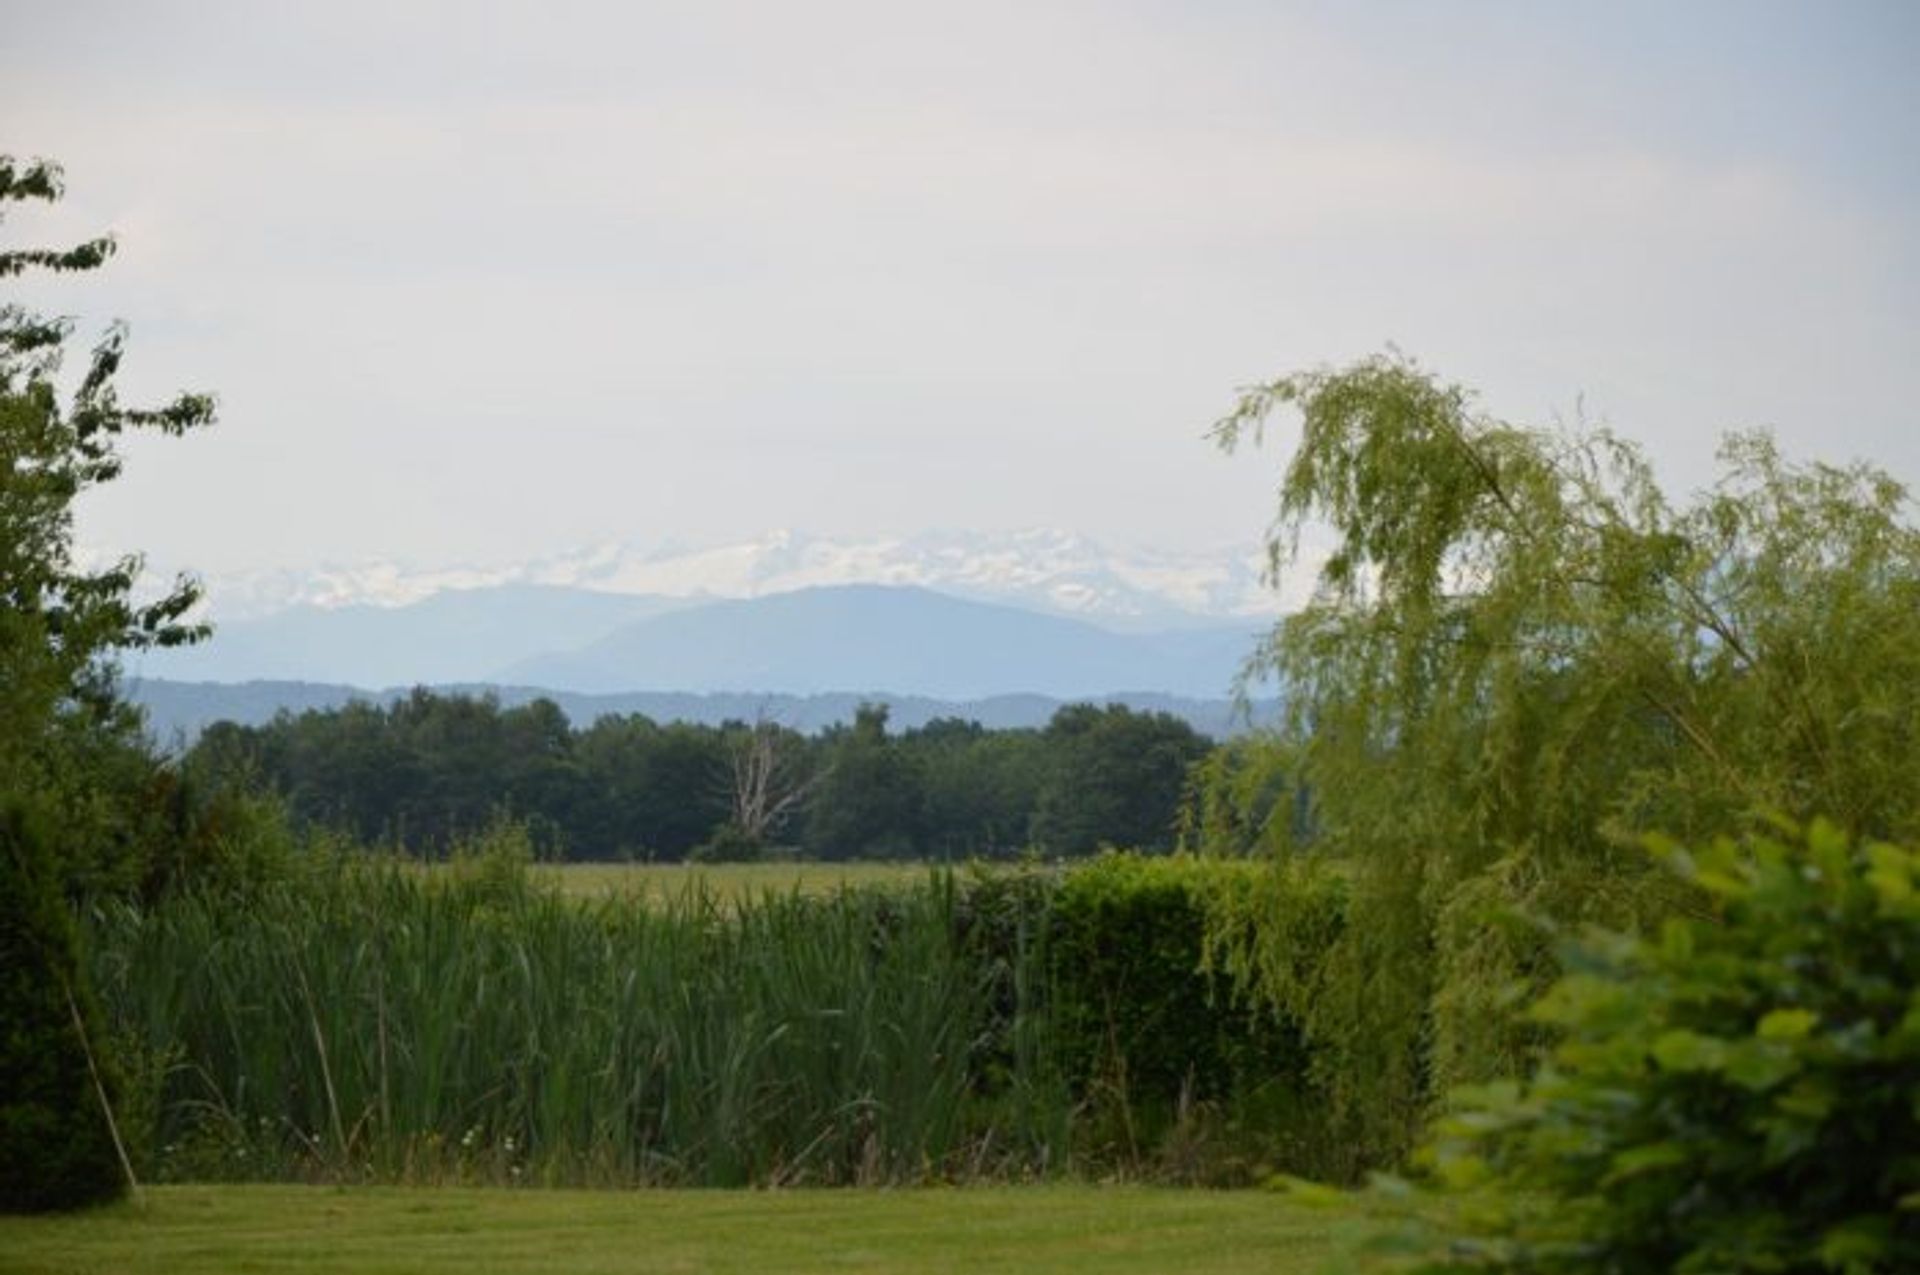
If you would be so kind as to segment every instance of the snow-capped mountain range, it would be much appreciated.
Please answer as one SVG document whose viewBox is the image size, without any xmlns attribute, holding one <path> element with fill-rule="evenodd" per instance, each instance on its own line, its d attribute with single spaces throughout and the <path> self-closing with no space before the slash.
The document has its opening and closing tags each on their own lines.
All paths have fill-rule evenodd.
<svg viewBox="0 0 1920 1275">
<path fill-rule="evenodd" d="M 334 683 L 371 690 L 416 685 L 488 685 L 590 694 L 741 692 L 799 695 L 857 692 L 971 701 L 1004 694 L 1072 698 L 1142 692 L 1206 700 L 1228 696 L 1240 668 L 1285 601 L 1265 588 L 1256 549 L 1213 553 L 1121 552 L 1058 530 L 1004 534 L 949 533 L 854 541 L 779 531 L 758 540 L 708 547 L 609 545 L 509 565 L 418 568 L 382 563 L 206 579 L 214 634 L 206 643 L 128 656 L 121 670 L 129 683 Z"/>
<path fill-rule="evenodd" d="M 1117 549 L 1057 528 L 1005 533 L 945 532 L 867 539 L 832 538 L 783 529 L 752 540 L 709 546 L 618 541 L 500 565 L 424 566 L 382 562 L 206 576 L 210 614 L 222 621 L 253 619 L 298 607 L 406 606 L 447 591 L 538 585 L 670 598 L 745 599 L 815 587 L 860 584 L 916 586 L 966 598 L 1068 616 L 1129 632 L 1273 618 L 1281 604 L 1262 581 L 1263 551 L 1250 545 L 1203 553 Z"/>
</svg>

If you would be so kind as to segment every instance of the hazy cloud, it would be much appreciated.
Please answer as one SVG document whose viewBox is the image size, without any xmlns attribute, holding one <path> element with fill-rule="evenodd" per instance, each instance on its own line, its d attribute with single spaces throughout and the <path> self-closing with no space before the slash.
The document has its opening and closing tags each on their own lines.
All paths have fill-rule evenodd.
<svg viewBox="0 0 1920 1275">
<path fill-rule="evenodd" d="M 90 321 L 121 313 L 135 324 L 131 385 L 217 387 L 226 421 L 206 437 L 141 449 L 124 483 L 89 510 L 88 535 L 213 568 L 396 554 L 426 561 L 528 555 L 603 537 L 725 539 L 787 524 L 838 534 L 1055 523 L 1123 541 L 1186 547 L 1251 539 L 1265 522 L 1275 458 L 1221 460 L 1198 437 L 1239 383 L 1397 343 L 1515 418 L 1586 409 L 1647 443 L 1678 483 L 1699 482 L 1723 428 L 1771 423 L 1799 453 L 1870 457 L 1917 481 L 1919 96 L 1910 74 L 1920 28 L 1907 5 L 1375 5 L 1362 14 L 1268 4 L 1 5 L 9 35 L 0 57 L 0 145 L 65 161 L 73 193 L 65 208 L 10 221 L 8 239 L 55 239 L 113 226 L 124 253 L 102 277 L 30 286 L 30 299 Z"/>
</svg>

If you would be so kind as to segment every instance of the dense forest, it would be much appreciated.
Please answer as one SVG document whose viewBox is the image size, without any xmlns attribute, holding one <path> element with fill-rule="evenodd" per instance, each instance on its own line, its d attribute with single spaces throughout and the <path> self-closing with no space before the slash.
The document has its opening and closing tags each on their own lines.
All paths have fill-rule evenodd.
<svg viewBox="0 0 1920 1275">
<path fill-rule="evenodd" d="M 578 730 L 549 699 L 507 709 L 490 697 L 446 696 L 421 689 L 387 707 L 358 702 L 333 710 L 281 715 L 259 728 L 220 722 L 204 733 L 183 769 L 202 790 L 267 792 L 282 798 L 298 823 L 336 829 L 358 840 L 436 856 L 504 816 L 525 825 L 543 857 L 585 860 L 747 859 L 779 853 L 828 860 L 1001 858 L 1031 849 L 1055 856 L 1078 856 L 1110 844 L 1152 851 L 1169 849 L 1190 769 L 1210 750 L 1211 742 L 1171 714 L 1081 704 L 1062 707 L 1044 730 L 988 730 L 971 721 L 944 719 L 901 733 L 890 733 L 885 707 L 863 706 L 852 723 L 808 736 L 773 722 L 660 723 L 639 715 L 604 717 Z"/>
</svg>

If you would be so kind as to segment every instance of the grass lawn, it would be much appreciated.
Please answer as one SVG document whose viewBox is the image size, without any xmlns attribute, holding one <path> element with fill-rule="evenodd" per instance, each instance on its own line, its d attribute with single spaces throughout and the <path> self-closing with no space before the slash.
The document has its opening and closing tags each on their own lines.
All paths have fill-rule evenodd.
<svg viewBox="0 0 1920 1275">
<path fill-rule="evenodd" d="M 829 893 L 843 885 L 895 885 L 925 882 L 933 868 L 923 863 L 843 863 L 789 862 L 737 864 L 618 864 L 588 863 L 538 866 L 534 871 L 538 879 L 557 881 L 566 895 L 588 898 L 616 895 L 661 900 L 674 898 L 690 889 L 701 888 L 726 901 L 770 892 Z"/>
<path fill-rule="evenodd" d="M 192 1186 L 149 1189 L 145 1203 L 52 1218 L 0 1217 L 0 1273 L 94 1273 L 268 1272 L 307 1275 L 499 1275 L 620 1272 L 869 1272 L 947 1271 L 1252 1273 L 1287 1275 L 1325 1270 L 1365 1223 L 1256 1192 L 1059 1186 L 871 1191 L 677 1191 L 599 1192 L 462 1188 L 343 1188 L 280 1186 Z"/>
</svg>

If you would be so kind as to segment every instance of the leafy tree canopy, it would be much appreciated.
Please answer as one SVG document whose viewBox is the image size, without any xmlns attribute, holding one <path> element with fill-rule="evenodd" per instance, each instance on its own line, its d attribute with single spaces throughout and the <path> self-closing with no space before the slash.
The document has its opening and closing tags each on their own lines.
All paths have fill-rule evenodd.
<svg viewBox="0 0 1920 1275">
<path fill-rule="evenodd" d="M 134 720 L 113 698 L 111 656 L 116 651 L 179 644 L 201 637 L 205 628 L 184 621 L 199 592 L 184 578 L 156 599 L 137 602 L 133 591 L 141 560 L 130 555 L 99 569 L 82 565 L 74 545 L 73 509 L 82 493 L 119 475 L 122 462 L 117 446 L 125 433 L 145 429 L 175 435 L 211 422 L 214 404 L 208 396 L 188 393 L 157 409 L 122 405 L 113 384 L 126 345 L 124 326 L 110 326 L 93 349 L 71 395 L 59 391 L 63 349 L 73 324 L 0 302 L 0 777 L 13 794 L 32 792 L 62 808 L 68 825 L 98 825 L 96 794 L 73 783 L 76 773 L 111 762 L 112 741 L 130 738 Z M 102 237 L 67 249 L 0 249 L 0 281 L 36 268 L 64 273 L 96 269 L 112 255 L 114 240 Z M 51 163 L 0 156 L 0 217 L 14 202 L 56 200 L 61 194 L 60 171 Z"/>
<path fill-rule="evenodd" d="M 142 876 L 165 855 L 143 838 L 140 814 L 151 815 L 158 772 L 138 740 L 137 718 L 114 698 L 110 658 L 115 651 L 192 641 L 203 630 L 183 621 L 198 594 L 185 580 L 154 602 L 135 601 L 136 557 L 93 571 L 80 564 L 74 547 L 73 506 L 79 495 L 119 474 L 118 440 L 141 427 L 175 435 L 211 420 L 212 402 L 194 394 L 152 411 L 122 406 L 114 387 L 126 333 L 117 325 L 103 335 L 66 402 L 56 384 L 70 323 L 0 302 L 0 902 L 0 1036 L 0 1210 L 76 1207 L 114 1195 L 122 1181 L 106 1123 L 115 1076 L 88 1042 L 103 1040 L 60 885 L 102 883 L 117 857 Z M 66 273 L 94 269 L 110 257 L 114 242 L 103 237 L 66 250 L 0 249 L 0 281 L 34 268 Z M 12 202 L 58 199 L 61 175 L 53 165 L 0 155 L 0 216 Z"/>
<path fill-rule="evenodd" d="M 827 732 L 823 775 L 809 808 L 805 843 L 810 853 L 826 859 L 869 858 L 907 859 L 919 853 L 923 824 L 924 779 L 914 758 L 887 731 L 888 709 L 884 704 L 861 704 L 851 725 Z"/>
<path fill-rule="evenodd" d="M 1032 832 L 1034 843 L 1052 854 L 1075 855 L 1093 852 L 1103 844 L 1153 851 L 1169 849 L 1189 770 L 1206 755 L 1210 743 L 1183 720 L 1163 712 L 1137 712 L 1124 705 L 1069 704 L 1056 711 L 1043 736 L 1049 751 L 1044 779 L 1036 798 Z"/>
<path fill-rule="evenodd" d="M 1275 576 L 1297 564 L 1303 537 L 1332 537 L 1311 603 L 1279 624 L 1255 660 L 1289 688 L 1288 720 L 1264 745 L 1275 760 L 1216 769 L 1209 816 L 1280 856 L 1290 873 L 1337 869 L 1351 886 L 1347 934 L 1326 966 L 1303 972 L 1278 953 L 1234 953 L 1243 974 L 1298 1011 L 1319 1036 L 1361 1141 L 1391 1159 L 1416 1129 L 1434 1085 L 1520 1071 L 1538 1042 L 1509 1011 L 1516 983 L 1540 985 L 1554 970 L 1540 933 L 1509 918 L 1629 923 L 1675 906 L 1672 878 L 1648 872 L 1631 835 L 1656 830 L 1696 842 L 1741 829 L 1755 812 L 1829 817 L 1849 833 L 1912 841 L 1920 830 L 1920 552 L 1903 487 L 1872 467 L 1788 463 L 1763 433 L 1728 437 L 1718 485 L 1677 506 L 1661 491 L 1641 450 L 1608 430 L 1531 430 L 1486 417 L 1468 394 L 1395 354 L 1254 386 L 1214 431 L 1228 450 L 1259 438 L 1276 407 L 1299 412 L 1299 440 L 1282 478 L 1269 562 Z"/>
</svg>

